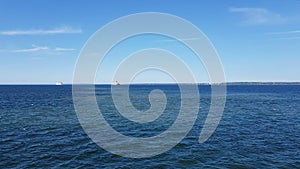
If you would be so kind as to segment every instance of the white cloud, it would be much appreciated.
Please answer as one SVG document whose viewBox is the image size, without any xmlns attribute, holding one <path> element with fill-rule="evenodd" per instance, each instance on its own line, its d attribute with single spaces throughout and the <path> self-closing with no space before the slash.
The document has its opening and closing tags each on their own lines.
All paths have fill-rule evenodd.
<svg viewBox="0 0 300 169">
<path fill-rule="evenodd" d="M 229 8 L 229 10 L 230 12 L 239 13 L 243 14 L 245 18 L 244 19 L 242 22 L 246 24 L 258 25 L 273 24 L 282 24 L 287 22 L 287 18 L 284 17 L 279 14 L 275 13 L 264 8 Z"/>
<path fill-rule="evenodd" d="M 276 32 L 272 32 L 266 33 L 266 35 L 270 35 L 275 37 L 276 39 L 287 40 L 299 40 L 300 38 L 300 30 L 291 30 L 293 31 L 288 31 Z"/>
<path fill-rule="evenodd" d="M 32 45 L 32 48 L 21 49 L 13 50 L 10 52 L 19 53 L 30 53 L 42 51 L 48 51 L 52 53 L 53 52 L 68 52 L 76 50 L 77 49 L 71 48 L 62 48 L 60 47 L 52 48 L 45 46 L 40 46 Z"/>
<path fill-rule="evenodd" d="M 80 33 L 83 31 L 80 29 L 75 29 L 71 27 L 64 26 L 64 27 L 57 28 L 53 29 L 40 29 L 22 30 L 16 30 L 0 31 L 0 35 L 14 36 L 15 35 L 45 35 L 62 34 L 71 34 Z"/>
<path fill-rule="evenodd" d="M 69 51 L 73 51 L 77 49 L 71 48 L 65 48 L 57 47 L 53 50 L 58 51 L 62 51 L 60 52 Z"/>
<path fill-rule="evenodd" d="M 269 34 L 275 35 L 288 34 L 295 34 L 300 33 L 300 30 L 294 30 L 292 31 L 286 31 L 280 32 L 276 32 L 266 33 Z"/>
<path fill-rule="evenodd" d="M 49 48 L 45 46 L 44 47 L 34 46 L 33 48 L 21 49 L 11 51 L 17 53 L 21 53 L 36 52 L 45 50 L 49 50 Z"/>
</svg>

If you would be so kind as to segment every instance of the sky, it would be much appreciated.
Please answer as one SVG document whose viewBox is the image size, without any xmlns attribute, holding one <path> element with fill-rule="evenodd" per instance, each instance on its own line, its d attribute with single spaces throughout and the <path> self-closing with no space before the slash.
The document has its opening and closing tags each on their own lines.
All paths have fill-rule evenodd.
<svg viewBox="0 0 300 169">
<path fill-rule="evenodd" d="M 143 12 L 158 12 L 172 14 L 187 20 L 199 28 L 209 39 L 218 53 L 223 66 L 227 82 L 250 81 L 276 82 L 280 81 L 295 82 L 300 80 L 300 0 L 258 0 L 254 1 L 236 0 L 187 1 L 179 0 L 128 0 L 121 1 L 113 0 L 91 1 L 76 0 L 78 1 L 38 0 L 19 1 L 15 0 L 0 0 L 0 84 L 55 84 L 56 80 L 66 83 L 72 83 L 74 69 L 80 52 L 87 41 L 97 30 L 114 20 L 127 15 Z M 209 82 L 209 78 L 203 66 L 189 56 L 194 55 L 178 42 L 161 36 L 153 35 L 146 35 L 138 37 L 132 37 L 117 46 L 107 54 L 104 61 L 100 65 L 95 79 L 95 83 L 111 83 L 114 71 L 119 62 L 135 51 L 145 48 L 154 47 L 165 49 L 179 55 L 187 64 L 194 73 L 197 82 Z M 133 81 L 138 82 L 169 82 L 173 79 L 165 73 L 155 70 L 148 70 L 137 75 Z"/>
</svg>

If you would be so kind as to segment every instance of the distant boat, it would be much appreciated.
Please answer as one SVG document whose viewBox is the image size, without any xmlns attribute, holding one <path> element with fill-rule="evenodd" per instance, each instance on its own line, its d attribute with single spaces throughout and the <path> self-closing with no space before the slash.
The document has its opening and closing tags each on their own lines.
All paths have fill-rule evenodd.
<svg viewBox="0 0 300 169">
<path fill-rule="evenodd" d="M 54 84 L 59 85 L 63 85 L 63 82 L 57 82 Z"/>
<path fill-rule="evenodd" d="M 116 81 L 111 85 L 116 86 L 121 84 L 117 81 Z"/>
</svg>

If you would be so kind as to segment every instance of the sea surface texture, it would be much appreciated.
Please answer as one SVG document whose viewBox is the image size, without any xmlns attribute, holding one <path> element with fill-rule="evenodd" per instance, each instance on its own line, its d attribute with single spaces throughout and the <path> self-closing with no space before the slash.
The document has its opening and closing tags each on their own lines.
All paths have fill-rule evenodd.
<svg viewBox="0 0 300 169">
<path fill-rule="evenodd" d="M 93 142 L 87 135 L 79 123 L 73 104 L 71 85 L 53 86 L 49 85 L 0 85 L 0 168 L 280 168 L 293 169 L 300 168 L 300 85 L 227 85 L 227 100 L 223 116 L 214 134 L 204 143 L 200 144 L 198 138 L 209 110 L 211 89 L 209 85 L 200 85 L 200 104 L 198 116 L 194 126 L 188 134 L 180 143 L 170 150 L 154 157 L 138 159 L 128 158 L 112 154 L 106 151 Z M 180 107 L 180 91 L 178 85 L 131 85 L 129 91 L 132 104 L 140 111 L 146 111 L 151 107 L 148 96 L 153 89 L 159 89 L 165 92 L 167 103 L 164 113 L 155 121 L 143 124 L 130 121 L 121 116 L 114 105 L 110 91 L 111 85 L 97 85 L 95 90 L 99 108 L 107 121 L 116 130 L 125 135 L 133 137 L 149 137 L 157 135 L 169 128 L 177 117 Z"/>
</svg>

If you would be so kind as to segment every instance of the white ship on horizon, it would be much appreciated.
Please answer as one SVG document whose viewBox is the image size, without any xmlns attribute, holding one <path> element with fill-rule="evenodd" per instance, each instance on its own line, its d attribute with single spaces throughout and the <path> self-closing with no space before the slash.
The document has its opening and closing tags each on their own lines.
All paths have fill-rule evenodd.
<svg viewBox="0 0 300 169">
<path fill-rule="evenodd" d="M 111 85 L 116 86 L 121 84 L 117 81 L 116 81 Z"/>
<path fill-rule="evenodd" d="M 63 85 L 63 82 L 57 81 L 59 82 L 54 83 L 57 85 Z"/>
</svg>

